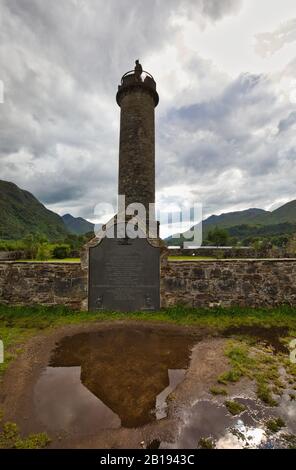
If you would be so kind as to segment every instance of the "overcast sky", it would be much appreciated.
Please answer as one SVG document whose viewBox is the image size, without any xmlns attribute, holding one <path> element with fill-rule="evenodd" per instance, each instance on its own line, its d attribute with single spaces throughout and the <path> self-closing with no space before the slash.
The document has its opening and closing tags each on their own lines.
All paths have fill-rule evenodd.
<svg viewBox="0 0 296 470">
<path fill-rule="evenodd" d="M 156 114 L 157 199 L 162 205 L 201 202 L 204 207 L 204 215 L 254 207 L 272 209 L 296 197 L 296 4 L 295 0 L 64 0 L 0 0 L 0 78 L 4 84 L 4 104 L 0 104 L 0 179 L 11 181 L 35 194 L 46 206 L 62 215 L 68 212 L 94 220 L 94 206 L 102 201 L 115 204 L 117 189 L 119 122 L 119 109 L 114 98 L 121 76 L 133 67 L 135 58 L 156 78 L 160 101 Z"/>
</svg>

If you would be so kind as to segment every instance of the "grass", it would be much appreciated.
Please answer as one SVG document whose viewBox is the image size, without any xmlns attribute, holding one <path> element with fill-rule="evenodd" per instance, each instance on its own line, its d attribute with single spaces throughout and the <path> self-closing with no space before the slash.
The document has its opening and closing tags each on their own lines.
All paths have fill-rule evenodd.
<svg viewBox="0 0 296 470">
<path fill-rule="evenodd" d="M 284 427 L 285 427 L 285 423 L 281 418 L 277 418 L 275 419 L 270 419 L 270 420 L 266 422 L 266 426 L 269 431 L 273 433 L 277 433 L 279 431 Z"/>
<path fill-rule="evenodd" d="M 221 387 L 214 386 L 210 388 L 210 390 L 211 394 L 215 396 L 222 395 L 226 396 L 227 394 L 227 390 L 225 388 Z"/>
<path fill-rule="evenodd" d="M 7 422 L 2 425 L 2 429 L 0 432 L 0 449 L 42 449 L 46 447 L 50 444 L 50 439 L 46 433 L 32 434 L 26 437 L 21 437 L 20 432 L 18 427 L 15 423 Z"/>
<path fill-rule="evenodd" d="M 229 401 L 225 401 L 225 405 L 229 412 L 234 416 L 239 414 L 246 410 L 246 407 L 243 405 L 237 402 L 232 400 L 227 400 Z"/>
<path fill-rule="evenodd" d="M 189 256 L 191 255 L 185 256 L 179 256 L 175 255 L 177 256 L 168 256 L 168 261 L 204 261 L 213 260 L 217 260 L 218 258 L 204 256 Z"/>
<path fill-rule="evenodd" d="M 254 326 L 277 327 L 284 326 L 288 328 L 296 335 L 296 309 L 288 306 L 284 306 L 272 309 L 264 308 L 241 308 L 237 307 L 225 308 L 218 307 L 210 308 L 188 308 L 181 306 L 177 306 L 154 312 L 131 312 L 127 313 L 102 311 L 98 312 L 74 311 L 62 306 L 49 307 L 41 306 L 19 306 L 13 307 L 0 304 L 0 326 L 8 326 L 25 328 L 29 326 L 36 327 L 59 326 L 60 324 L 79 323 L 84 321 L 125 320 L 133 320 L 166 322 L 185 325 L 193 325 L 213 328 L 221 331 L 226 328 L 231 327 L 237 327 L 245 325 Z M 229 350 L 230 358 L 241 362 L 246 354 L 246 350 L 236 351 Z"/>
<path fill-rule="evenodd" d="M 267 347 L 256 345 L 256 346 L 248 344 L 247 340 L 233 341 L 228 342 L 225 350 L 225 354 L 228 358 L 230 363 L 231 369 L 218 376 L 217 383 L 226 385 L 230 383 L 238 382 L 242 377 L 246 377 L 255 382 L 257 397 L 267 405 L 273 407 L 278 405 L 275 395 L 281 395 L 285 386 L 280 380 L 279 367 L 285 367 L 289 383 L 294 383 L 296 374 L 296 369 L 295 364 L 291 364 L 288 357 L 281 353 L 275 354 Z"/>
<path fill-rule="evenodd" d="M 80 263 L 80 258 L 66 258 L 64 259 L 55 259 L 37 260 L 17 260 L 13 262 L 20 263 Z"/>
</svg>

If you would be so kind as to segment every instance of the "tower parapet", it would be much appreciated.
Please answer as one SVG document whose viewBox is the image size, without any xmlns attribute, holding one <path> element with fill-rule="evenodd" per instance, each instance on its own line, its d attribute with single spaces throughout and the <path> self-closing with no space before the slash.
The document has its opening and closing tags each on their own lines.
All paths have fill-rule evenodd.
<svg viewBox="0 0 296 470">
<path fill-rule="evenodd" d="M 121 84 L 118 86 L 118 90 L 116 98 L 118 105 L 121 106 L 121 101 L 123 96 L 127 93 L 131 92 L 137 88 L 145 91 L 151 94 L 154 99 L 155 107 L 159 104 L 159 96 L 156 90 L 156 83 L 152 75 L 146 71 L 143 71 L 141 75 L 137 75 L 136 70 L 131 70 L 123 75 L 121 80 Z"/>
</svg>

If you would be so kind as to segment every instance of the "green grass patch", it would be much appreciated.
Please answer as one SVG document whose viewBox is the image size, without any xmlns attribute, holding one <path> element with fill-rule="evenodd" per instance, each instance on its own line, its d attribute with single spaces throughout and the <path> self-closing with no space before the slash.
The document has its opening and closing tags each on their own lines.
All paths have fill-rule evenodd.
<svg viewBox="0 0 296 470">
<path fill-rule="evenodd" d="M 279 431 L 284 427 L 285 427 L 285 422 L 280 418 L 275 418 L 277 419 L 272 419 L 266 422 L 266 426 L 269 431 L 273 433 L 277 433 Z"/>
<path fill-rule="evenodd" d="M 50 439 L 46 433 L 32 434 L 26 437 L 21 437 L 19 429 L 15 423 L 7 422 L 2 425 L 0 433 L 0 448 L 5 449 L 41 449 L 47 447 L 50 443 Z"/>
<path fill-rule="evenodd" d="M 14 262 L 21 263 L 49 263 L 53 264 L 60 263 L 80 263 L 80 258 L 71 258 L 57 259 L 51 258 L 53 259 L 39 260 L 17 260 Z"/>
<path fill-rule="evenodd" d="M 238 382 L 241 378 L 246 377 L 256 382 L 256 391 L 258 398 L 268 406 L 277 406 L 277 401 L 273 395 L 281 395 L 285 386 L 280 379 L 279 370 L 279 366 L 284 366 L 288 375 L 288 381 L 293 382 L 293 377 L 291 373 L 293 364 L 289 363 L 289 359 L 281 353 L 275 354 L 267 347 L 251 346 L 243 340 L 230 340 L 225 349 L 225 354 L 228 358 L 231 367 L 230 370 L 226 371 L 217 378 L 218 383 L 226 385 L 230 383 Z"/>
<path fill-rule="evenodd" d="M 260 374 L 258 374 L 256 378 L 257 384 L 257 395 L 259 399 L 267 405 L 272 407 L 277 406 L 277 402 L 273 397 L 271 387 L 268 380 L 267 379 L 264 375 Z"/>
<path fill-rule="evenodd" d="M 250 372 L 253 368 L 255 363 L 254 359 L 249 356 L 248 348 L 246 344 L 239 342 L 229 341 L 225 350 L 225 354 L 229 359 L 231 366 L 230 370 L 222 374 L 218 378 L 218 382 L 222 384 L 233 383 L 238 382 L 243 376 L 247 376 L 251 378 Z"/>
<path fill-rule="evenodd" d="M 168 256 L 168 261 L 204 261 L 213 260 L 217 260 L 218 258 L 203 256 L 177 256 L 177 255 L 175 256 L 171 255 L 173 256 Z"/>
<path fill-rule="evenodd" d="M 221 374 L 218 378 L 218 383 L 221 384 L 226 385 L 229 383 L 234 383 L 239 381 L 243 375 L 239 370 L 231 370 Z"/>
<path fill-rule="evenodd" d="M 227 390 L 225 388 L 221 387 L 214 386 L 210 388 L 210 390 L 211 394 L 216 396 L 221 395 L 222 395 L 226 396 L 227 394 Z"/>
<path fill-rule="evenodd" d="M 246 407 L 244 405 L 232 400 L 227 400 L 229 401 L 225 401 L 225 405 L 228 411 L 233 415 L 237 415 L 241 413 L 246 410 Z"/>
</svg>

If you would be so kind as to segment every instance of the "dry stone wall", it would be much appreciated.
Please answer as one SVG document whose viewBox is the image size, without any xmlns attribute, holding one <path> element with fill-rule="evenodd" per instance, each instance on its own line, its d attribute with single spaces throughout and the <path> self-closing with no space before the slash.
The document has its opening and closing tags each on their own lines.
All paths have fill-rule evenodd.
<svg viewBox="0 0 296 470">
<path fill-rule="evenodd" d="M 296 306 L 296 259 L 288 259 L 250 260 L 231 260 L 168 262 L 162 263 L 161 282 L 161 304 L 163 308 L 175 305 L 184 305 L 192 307 L 209 307 L 217 305 L 226 306 L 274 306 L 284 304 Z M 64 305 L 71 308 L 83 310 L 87 308 L 87 270 L 81 268 L 80 263 L 30 263 L 0 262 L 0 303 L 10 305 L 31 305 L 40 304 L 49 306 L 56 305 Z"/>
</svg>

